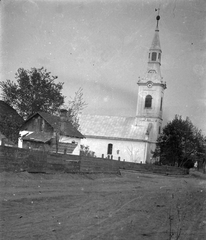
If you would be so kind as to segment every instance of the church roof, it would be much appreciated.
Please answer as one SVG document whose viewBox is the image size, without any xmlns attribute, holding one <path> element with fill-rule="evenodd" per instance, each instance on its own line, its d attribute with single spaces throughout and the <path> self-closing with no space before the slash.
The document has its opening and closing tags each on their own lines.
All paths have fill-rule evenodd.
<svg viewBox="0 0 206 240">
<path fill-rule="evenodd" d="M 122 139 L 127 140 L 145 140 L 145 135 L 148 134 L 148 122 L 138 122 L 138 120 L 134 117 L 127 117 L 111 116 L 89 115 L 81 115 L 79 119 L 80 126 L 82 134 L 86 136 L 87 137 L 108 138 Z"/>
</svg>

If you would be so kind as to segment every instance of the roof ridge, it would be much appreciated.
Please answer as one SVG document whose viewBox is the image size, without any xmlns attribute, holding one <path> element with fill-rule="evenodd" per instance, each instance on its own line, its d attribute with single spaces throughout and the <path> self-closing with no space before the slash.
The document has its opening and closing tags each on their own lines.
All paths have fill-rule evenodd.
<svg viewBox="0 0 206 240">
<path fill-rule="evenodd" d="M 80 138 L 84 138 L 84 137 L 78 129 L 74 127 L 72 123 L 70 121 L 66 121 L 66 125 L 63 126 L 64 130 L 62 131 L 61 128 L 61 120 L 60 116 L 56 116 L 47 112 L 43 112 L 39 111 L 30 116 L 26 121 L 28 121 L 37 114 L 41 116 L 55 131 L 59 131 L 61 135 L 62 132 L 66 135 L 64 136 L 67 136 Z"/>
</svg>

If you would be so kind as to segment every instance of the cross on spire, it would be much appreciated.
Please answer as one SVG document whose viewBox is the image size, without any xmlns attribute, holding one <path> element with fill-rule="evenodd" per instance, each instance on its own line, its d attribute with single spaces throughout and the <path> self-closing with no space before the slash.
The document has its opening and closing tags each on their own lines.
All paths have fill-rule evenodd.
<svg viewBox="0 0 206 240">
<path fill-rule="evenodd" d="M 157 11 L 157 16 L 156 17 L 157 23 L 156 27 L 158 30 L 158 23 L 160 19 L 160 14 L 159 16 L 160 8 L 154 10 Z"/>
</svg>

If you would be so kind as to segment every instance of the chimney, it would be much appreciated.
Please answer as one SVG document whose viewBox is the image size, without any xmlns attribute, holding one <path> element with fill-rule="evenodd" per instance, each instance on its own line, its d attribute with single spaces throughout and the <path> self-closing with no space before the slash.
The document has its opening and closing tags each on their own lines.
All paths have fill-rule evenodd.
<svg viewBox="0 0 206 240">
<path fill-rule="evenodd" d="M 67 112 L 69 112 L 65 109 L 61 109 L 60 112 L 60 118 L 61 122 L 67 121 Z"/>
<path fill-rule="evenodd" d="M 67 110 L 65 109 L 61 109 L 60 112 L 60 132 L 63 134 L 65 130 L 67 119 Z"/>
</svg>

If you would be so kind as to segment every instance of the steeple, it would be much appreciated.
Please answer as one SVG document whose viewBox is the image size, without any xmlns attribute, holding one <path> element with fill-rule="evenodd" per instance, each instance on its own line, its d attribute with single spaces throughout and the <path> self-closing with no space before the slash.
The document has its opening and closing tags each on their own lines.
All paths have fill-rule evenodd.
<svg viewBox="0 0 206 240">
<path fill-rule="evenodd" d="M 151 45 L 149 49 L 148 56 L 147 71 L 143 78 L 140 78 L 137 83 L 138 87 L 137 94 L 137 105 L 136 116 L 137 122 L 143 125 L 148 127 L 149 133 L 147 140 L 149 144 L 147 149 L 148 153 L 147 160 L 151 156 L 151 152 L 154 151 L 156 142 L 160 133 L 161 133 L 162 123 L 164 95 L 164 91 L 166 88 L 166 84 L 163 80 L 161 73 L 161 58 L 162 52 L 160 43 L 159 32 L 159 22 L 160 18 L 159 13 L 159 8 L 158 13 L 156 17 L 156 25 Z"/>
<path fill-rule="evenodd" d="M 159 12 L 158 13 L 156 17 L 156 25 L 154 34 L 153 39 L 151 45 L 149 49 L 148 55 L 148 59 L 147 70 L 145 76 L 138 81 L 140 83 L 147 83 L 151 81 L 154 83 L 163 84 L 166 89 L 166 85 L 164 84 L 163 83 L 161 73 L 161 60 L 162 52 L 160 43 L 159 30 L 159 22 L 160 20 L 159 9 L 155 9 Z"/>
<path fill-rule="evenodd" d="M 138 85 L 137 108 L 136 116 L 139 118 L 144 117 L 148 119 L 158 119 L 161 123 L 162 119 L 162 107 L 164 91 L 166 88 L 166 84 L 163 80 L 161 73 L 161 56 L 162 52 L 160 43 L 159 32 L 159 22 L 160 18 L 159 13 L 159 9 L 156 18 L 156 25 L 154 34 L 153 39 L 151 45 L 149 49 L 147 69 L 146 73 L 143 78 L 140 78 L 137 84 Z"/>
<path fill-rule="evenodd" d="M 152 72 L 156 73 L 157 74 L 160 81 L 161 81 L 161 73 L 160 69 L 161 63 L 161 56 L 162 52 L 160 44 L 159 31 L 159 23 L 160 17 L 158 14 L 156 18 L 157 22 L 156 27 L 154 35 L 151 46 L 149 50 L 148 61 L 147 73 Z"/>
<path fill-rule="evenodd" d="M 150 52 L 152 50 L 159 50 L 161 51 L 161 49 L 159 35 L 159 30 L 158 23 L 160 19 L 160 16 L 159 15 L 156 17 L 157 23 L 155 31 L 155 34 L 150 48 Z"/>
</svg>

